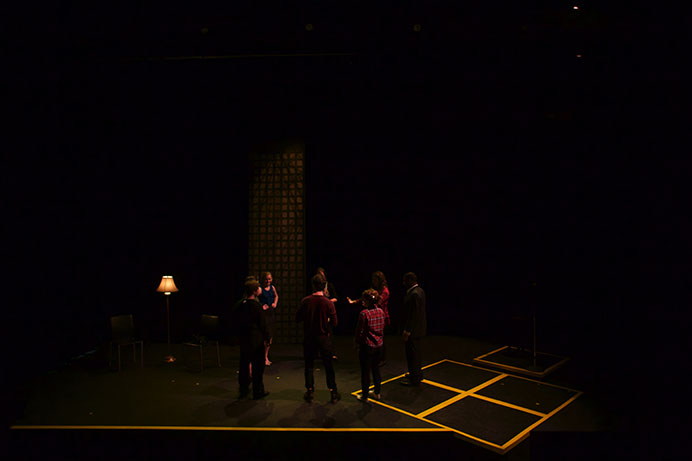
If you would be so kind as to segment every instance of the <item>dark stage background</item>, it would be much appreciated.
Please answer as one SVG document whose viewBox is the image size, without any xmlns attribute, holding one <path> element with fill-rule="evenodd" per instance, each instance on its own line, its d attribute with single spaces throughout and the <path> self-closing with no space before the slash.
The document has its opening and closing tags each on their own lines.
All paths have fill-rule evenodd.
<svg viewBox="0 0 692 461">
<path fill-rule="evenodd" d="M 156 290 L 162 274 L 173 274 L 180 291 L 171 297 L 173 341 L 183 341 L 200 313 L 222 313 L 240 296 L 247 269 L 247 153 L 254 144 L 296 137 L 306 142 L 307 276 L 323 265 L 343 298 L 357 296 L 368 284 L 371 271 L 382 270 L 389 277 L 395 320 L 403 294 L 400 277 L 409 270 L 417 272 L 428 295 L 429 333 L 471 336 L 498 342 L 529 341 L 531 300 L 536 299 L 539 349 L 592 363 L 604 382 L 657 360 L 657 346 L 675 346 L 689 298 L 688 246 L 689 215 L 682 189 L 689 164 L 671 150 L 685 110 L 670 91 L 680 86 L 678 67 L 663 62 L 680 48 L 654 19 L 645 30 L 631 12 L 587 9 L 579 19 L 565 2 L 542 9 L 467 6 L 456 10 L 419 6 L 415 2 L 399 9 L 349 13 L 311 5 L 271 14 L 256 9 L 227 7 L 223 14 L 146 9 L 113 11 L 66 9 L 24 13 L 27 26 L 16 29 L 8 69 L 12 115 L 10 143 L 3 156 L 3 260 L 6 272 L 4 337 L 13 347 L 11 367 L 25 378 L 59 366 L 79 354 L 101 347 L 108 339 L 108 316 L 133 312 L 146 340 L 165 341 L 165 302 Z"/>
</svg>

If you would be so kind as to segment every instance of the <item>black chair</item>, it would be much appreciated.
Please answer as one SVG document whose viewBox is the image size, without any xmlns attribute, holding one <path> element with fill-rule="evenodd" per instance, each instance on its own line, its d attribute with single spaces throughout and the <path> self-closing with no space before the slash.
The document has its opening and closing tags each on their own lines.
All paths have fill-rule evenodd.
<svg viewBox="0 0 692 461">
<path fill-rule="evenodd" d="M 204 348 L 207 346 L 216 346 L 217 364 L 221 368 L 219 339 L 220 333 L 220 322 L 218 316 L 204 314 L 201 318 L 199 333 L 194 335 L 192 340 L 183 344 L 183 346 L 187 346 L 199 349 L 200 367 L 200 373 L 204 368 Z"/>
<path fill-rule="evenodd" d="M 136 347 L 139 343 L 140 349 L 140 364 L 143 368 L 143 341 L 135 337 L 135 330 L 133 317 L 130 313 L 124 315 L 112 316 L 110 319 L 112 335 L 112 339 L 110 343 L 109 352 L 109 366 L 111 366 L 113 357 L 113 346 L 117 346 L 118 370 L 121 371 L 121 355 L 120 351 L 123 346 L 133 346 L 133 362 L 136 363 Z"/>
</svg>

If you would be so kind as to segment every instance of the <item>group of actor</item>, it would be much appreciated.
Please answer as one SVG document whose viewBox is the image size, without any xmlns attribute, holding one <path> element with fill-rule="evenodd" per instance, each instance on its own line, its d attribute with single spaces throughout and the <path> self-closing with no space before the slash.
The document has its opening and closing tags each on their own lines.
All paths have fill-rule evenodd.
<svg viewBox="0 0 692 461">
<path fill-rule="evenodd" d="M 262 273 L 259 281 L 254 277 L 248 277 L 245 282 L 243 298 L 234 306 L 232 316 L 240 348 L 239 381 L 239 398 L 249 397 L 250 380 L 252 380 L 252 399 L 261 399 L 270 394 L 264 390 L 263 375 L 265 366 L 271 365 L 268 354 L 274 333 L 274 314 L 278 301 L 278 295 L 270 273 Z M 339 324 L 335 304 L 337 300 L 335 291 L 326 278 L 326 272 L 321 267 L 311 279 L 312 293 L 303 298 L 296 313 L 296 321 L 303 324 L 303 345 L 305 389 L 304 400 L 309 403 L 314 400 L 314 363 L 317 358 L 322 358 L 331 404 L 342 399 L 337 387 L 334 362 L 337 358 L 332 340 L 334 328 Z M 370 398 L 381 399 L 381 378 L 380 369 L 385 360 L 384 329 L 391 323 L 388 308 L 389 292 L 384 274 L 379 271 L 372 274 L 372 287 L 364 290 L 359 300 L 348 299 L 349 304 L 360 304 L 362 308 L 358 316 L 355 332 L 355 343 L 360 363 L 362 392 L 357 398 L 365 403 Z M 403 303 L 402 316 L 402 333 L 409 373 L 398 383 L 408 386 L 419 386 L 422 380 L 422 347 L 421 340 L 426 334 L 426 303 L 424 290 L 418 285 L 416 274 L 409 272 L 404 275 L 403 282 L 406 292 Z M 369 391 L 371 373 L 374 389 Z"/>
</svg>

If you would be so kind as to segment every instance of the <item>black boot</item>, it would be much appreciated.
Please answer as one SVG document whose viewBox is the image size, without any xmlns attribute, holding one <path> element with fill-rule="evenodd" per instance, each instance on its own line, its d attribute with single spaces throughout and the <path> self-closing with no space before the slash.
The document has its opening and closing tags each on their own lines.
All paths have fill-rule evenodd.
<svg viewBox="0 0 692 461">
<path fill-rule="evenodd" d="M 312 402 L 314 398 L 314 390 L 312 389 L 307 389 L 306 393 L 304 395 L 304 400 L 308 403 Z"/>
</svg>

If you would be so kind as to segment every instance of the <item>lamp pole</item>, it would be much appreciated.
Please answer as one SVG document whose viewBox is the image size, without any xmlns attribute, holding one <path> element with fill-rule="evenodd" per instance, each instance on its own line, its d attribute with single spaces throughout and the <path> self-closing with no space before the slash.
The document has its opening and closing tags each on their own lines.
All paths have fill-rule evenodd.
<svg viewBox="0 0 692 461">
<path fill-rule="evenodd" d="M 170 315 L 169 300 L 170 292 L 165 292 L 166 300 L 167 322 L 167 349 L 168 355 L 164 359 L 165 362 L 170 363 L 174 362 L 177 359 L 171 355 L 170 350 Z"/>
</svg>

